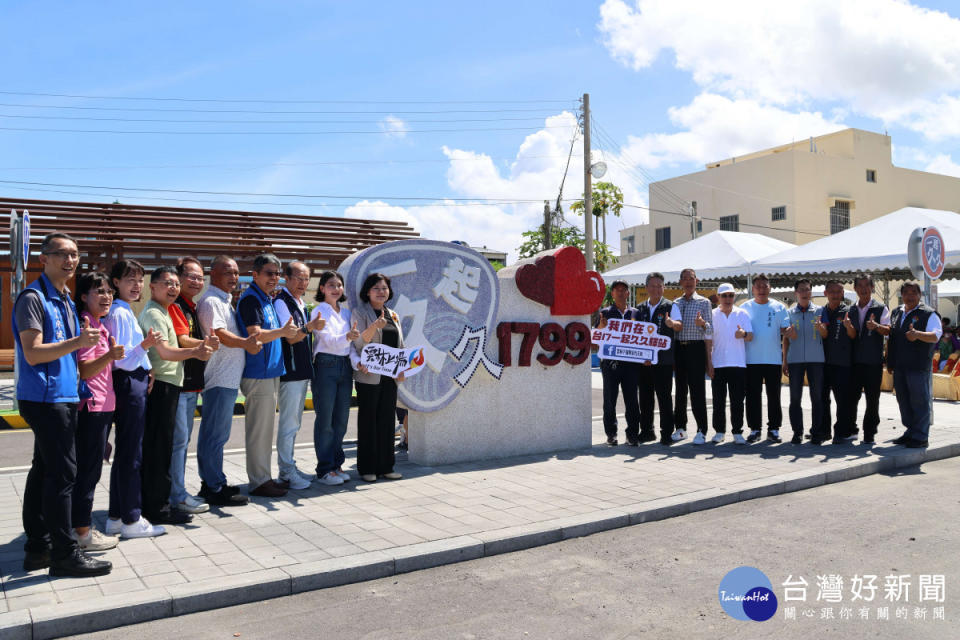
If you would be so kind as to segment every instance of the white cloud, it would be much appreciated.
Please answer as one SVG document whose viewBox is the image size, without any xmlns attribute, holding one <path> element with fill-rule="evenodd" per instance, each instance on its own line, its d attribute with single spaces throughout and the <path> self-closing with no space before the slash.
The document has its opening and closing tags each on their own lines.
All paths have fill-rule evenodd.
<svg viewBox="0 0 960 640">
<path fill-rule="evenodd" d="M 407 221 L 425 237 L 440 240 L 463 240 L 472 245 L 507 251 L 511 262 L 516 259 L 516 248 L 521 244 L 523 232 L 542 223 L 543 201 L 555 202 L 564 173 L 572 137 L 577 126 L 574 114 L 565 112 L 546 119 L 544 128 L 526 137 L 510 165 L 505 168 L 498 167 L 491 157 L 481 152 L 443 147 L 442 151 L 450 161 L 446 175 L 448 185 L 458 198 L 477 199 L 477 203 L 445 201 L 423 206 L 395 206 L 380 202 L 361 201 L 345 211 L 347 217 Z M 564 191 L 564 198 L 581 198 L 583 178 L 582 144 L 578 139 L 568 171 Z M 625 202 L 646 204 L 645 195 L 626 171 L 617 170 L 603 179 L 613 181 L 624 190 Z M 621 224 L 614 219 L 608 222 L 608 240 L 615 249 L 619 246 L 617 231 Z M 642 213 L 635 209 L 624 209 L 624 225 L 639 224 Z M 569 223 L 583 225 L 582 219 L 568 213 Z M 569 209 L 569 202 L 564 202 L 565 210 Z"/>
<path fill-rule="evenodd" d="M 960 164 L 956 163 L 949 154 L 938 154 L 929 161 L 923 170 L 930 172 L 942 174 L 956 177 L 960 177 Z"/>
<path fill-rule="evenodd" d="M 380 127 L 389 137 L 404 138 L 409 130 L 408 124 L 402 119 L 393 115 L 389 115 L 379 122 Z"/>
<path fill-rule="evenodd" d="M 612 57 L 637 70 L 649 67 L 665 50 L 674 53 L 676 67 L 691 73 L 694 81 L 705 89 L 776 105 L 802 104 L 810 100 L 834 101 L 849 105 L 862 114 L 878 116 L 921 98 L 934 98 L 960 89 L 960 21 L 940 12 L 917 7 L 903 0 L 800 0 L 788 3 L 772 3 L 766 0 L 686 0 L 637 0 L 632 6 L 623 0 L 608 0 L 601 6 L 599 27 Z"/>
<path fill-rule="evenodd" d="M 637 164 L 651 168 L 689 163 L 702 164 L 842 129 L 844 125 L 817 112 L 793 112 L 774 106 L 764 105 L 751 99 L 733 99 L 710 93 L 703 93 L 695 98 L 690 105 L 668 109 L 671 123 L 684 130 L 677 133 L 655 133 L 637 137 L 629 137 L 624 149 L 627 156 Z"/>
</svg>

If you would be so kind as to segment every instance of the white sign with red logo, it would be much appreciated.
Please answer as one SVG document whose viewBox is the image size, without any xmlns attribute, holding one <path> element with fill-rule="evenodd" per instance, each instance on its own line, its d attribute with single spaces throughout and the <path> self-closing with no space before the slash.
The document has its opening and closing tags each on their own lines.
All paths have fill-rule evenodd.
<svg viewBox="0 0 960 640">
<path fill-rule="evenodd" d="M 370 373 L 389 376 L 396 379 L 402 372 L 405 378 L 411 377 L 422 371 L 425 360 L 423 347 L 407 348 L 394 348 L 381 343 L 369 343 L 363 349 L 360 355 L 359 364 L 364 365 Z"/>
<path fill-rule="evenodd" d="M 609 319 L 604 329 L 594 329 L 592 333 L 592 342 L 598 346 L 598 354 L 600 358 L 640 363 L 650 362 L 656 365 L 659 352 L 671 348 L 671 338 L 657 333 L 657 325 L 644 321 Z"/>
<path fill-rule="evenodd" d="M 922 237 L 921 244 L 922 262 L 924 271 L 928 277 L 934 280 L 938 279 L 943 273 L 945 266 L 945 249 L 943 239 L 938 230 L 934 227 L 928 227 L 925 231 Z"/>
</svg>

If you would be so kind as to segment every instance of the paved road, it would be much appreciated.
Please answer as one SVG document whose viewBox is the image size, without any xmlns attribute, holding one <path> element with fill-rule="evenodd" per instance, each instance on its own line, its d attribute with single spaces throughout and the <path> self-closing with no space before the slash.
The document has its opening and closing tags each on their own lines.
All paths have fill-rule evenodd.
<svg viewBox="0 0 960 640">
<path fill-rule="evenodd" d="M 525 551 L 264 602 L 162 620 L 80 637 L 108 640 L 134 637 L 157 638 L 392 638 L 678 638 L 956 638 L 955 621 L 960 614 L 960 556 L 956 552 L 960 514 L 960 459 L 955 458 L 879 475 L 598 534 Z M 730 619 L 718 605 L 717 587 L 725 572 L 742 565 L 756 566 L 769 576 L 782 606 L 771 620 L 760 623 Z M 870 620 L 840 619 L 840 607 L 852 605 L 848 580 L 857 574 L 912 575 L 907 620 L 896 620 L 896 606 L 884 601 L 882 589 L 869 607 Z M 782 583 L 790 576 L 803 576 L 811 584 L 804 607 L 816 611 L 813 619 L 785 620 Z M 842 603 L 833 605 L 834 619 L 821 620 L 823 602 L 817 602 L 817 576 L 830 573 L 846 579 Z M 918 602 L 918 574 L 944 574 L 946 581 L 944 604 Z M 875 620 L 877 605 L 889 606 L 890 621 Z M 932 620 L 934 606 L 943 606 L 947 622 Z M 911 619 L 920 605 L 926 608 L 927 621 Z"/>
</svg>

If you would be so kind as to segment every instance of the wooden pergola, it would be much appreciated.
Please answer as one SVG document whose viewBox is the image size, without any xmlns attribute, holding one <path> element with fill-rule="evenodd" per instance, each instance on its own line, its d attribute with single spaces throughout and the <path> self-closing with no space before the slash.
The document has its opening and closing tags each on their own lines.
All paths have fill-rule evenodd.
<svg viewBox="0 0 960 640">
<path fill-rule="evenodd" d="M 174 264 L 181 256 L 195 256 L 206 266 L 215 255 L 228 254 L 237 261 L 242 274 L 249 274 L 254 256 L 264 252 L 272 252 L 284 263 L 296 259 L 307 263 L 314 272 L 335 268 L 348 256 L 361 249 L 389 241 L 419 237 L 419 233 L 404 222 L 366 220 L 294 214 L 118 204 L 0 198 L 0 225 L 9 230 L 10 210 L 29 210 L 31 219 L 31 254 L 28 267 L 28 282 L 39 275 L 38 251 L 42 237 L 51 232 L 66 232 L 77 239 L 81 256 L 78 273 L 94 269 L 108 271 L 119 259 L 137 259 L 150 271 L 157 266 Z M 12 348 L 10 291 L 12 280 L 12 268 L 8 252 L 0 257 L 0 271 L 3 275 L 1 312 L 0 348 Z"/>
</svg>

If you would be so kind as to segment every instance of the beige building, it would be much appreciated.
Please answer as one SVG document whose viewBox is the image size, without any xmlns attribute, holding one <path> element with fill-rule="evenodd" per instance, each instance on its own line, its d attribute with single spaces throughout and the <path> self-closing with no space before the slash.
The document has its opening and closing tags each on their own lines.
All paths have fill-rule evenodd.
<svg viewBox="0 0 960 640">
<path fill-rule="evenodd" d="M 621 266 L 692 239 L 691 209 L 695 211 L 698 236 L 718 229 L 759 233 L 799 245 L 909 206 L 959 211 L 960 207 L 960 179 L 892 166 L 890 136 L 853 128 L 707 164 L 705 170 L 649 184 L 650 223 L 621 230 Z"/>
</svg>

